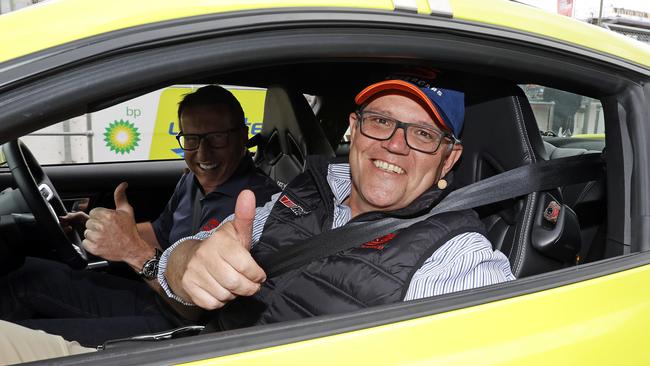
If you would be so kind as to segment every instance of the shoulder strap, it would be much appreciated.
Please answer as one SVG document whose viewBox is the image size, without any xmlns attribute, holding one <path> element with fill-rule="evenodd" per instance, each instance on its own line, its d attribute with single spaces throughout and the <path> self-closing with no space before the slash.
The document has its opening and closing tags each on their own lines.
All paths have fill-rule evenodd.
<svg viewBox="0 0 650 366">
<path fill-rule="evenodd" d="M 604 171 L 604 163 L 600 154 L 587 154 L 578 156 L 542 161 L 513 169 L 482 180 L 453 191 L 429 212 L 417 217 L 409 218 L 386 218 L 370 222 L 351 222 L 339 228 L 324 232 L 286 250 L 276 256 L 263 266 L 268 277 L 273 277 L 310 262 L 356 246 L 400 229 L 408 227 L 415 223 L 441 213 L 468 209 L 493 203 L 539 191 L 547 190 L 567 185 L 600 179 Z"/>
</svg>

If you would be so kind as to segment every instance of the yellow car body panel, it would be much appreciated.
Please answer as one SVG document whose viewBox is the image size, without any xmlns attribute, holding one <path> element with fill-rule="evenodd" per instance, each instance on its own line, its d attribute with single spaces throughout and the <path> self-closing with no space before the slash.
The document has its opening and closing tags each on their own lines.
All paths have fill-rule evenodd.
<svg viewBox="0 0 650 366">
<path fill-rule="evenodd" d="M 140 1 L 122 0 L 99 1 L 79 0 L 65 0 L 42 3 L 3 15 L 0 24 L 0 45 L 3 45 L 0 54 L 0 62 L 77 40 L 121 29 L 163 21 L 195 16 L 235 11 L 295 7 L 340 7 L 394 10 L 392 0 L 356 0 L 352 2 L 344 0 L 242 0 L 232 1 L 210 0 L 144 0 Z"/>
<path fill-rule="evenodd" d="M 202 0 L 154 0 L 133 2 L 128 0 L 94 1 L 82 0 L 61 0 L 42 3 L 3 15 L 0 24 L 0 62 L 9 60 L 70 42 L 117 30 L 163 21 L 201 15 L 245 10 L 302 7 L 319 7 L 360 8 L 393 11 L 395 7 L 392 0 L 360 0 L 352 2 L 343 0 L 254 0 L 232 1 Z M 450 0 L 454 19 L 495 25 L 549 37 L 614 55 L 650 67 L 650 60 L 647 56 L 650 47 L 621 35 L 572 19 L 554 14 L 528 6 L 503 0 Z M 428 0 L 415 0 L 420 15 L 427 16 L 431 11 Z"/>
<path fill-rule="evenodd" d="M 511 1 L 501 1 L 498 5 L 491 1 L 475 0 L 451 0 L 454 18 L 469 21 L 495 25 L 500 27 L 511 28 L 552 38 L 571 44 L 577 45 L 626 59 L 650 68 L 650 45 L 632 39 L 623 35 L 571 18 L 555 14 Z"/>
<path fill-rule="evenodd" d="M 645 336 L 650 328 L 650 298 L 647 291 L 650 280 L 650 264 L 614 274 L 536 293 L 402 322 L 326 337 L 190 363 L 191 366 L 234 365 L 295 365 L 326 366 L 346 364 L 363 365 L 529 365 L 650 365 L 650 352 L 640 351 L 647 348 Z"/>
<path fill-rule="evenodd" d="M 593 134 L 579 134 L 573 135 L 570 137 L 575 138 L 580 138 L 599 139 L 604 140 L 605 136 L 605 134 L 603 133 L 595 133 Z"/>
</svg>

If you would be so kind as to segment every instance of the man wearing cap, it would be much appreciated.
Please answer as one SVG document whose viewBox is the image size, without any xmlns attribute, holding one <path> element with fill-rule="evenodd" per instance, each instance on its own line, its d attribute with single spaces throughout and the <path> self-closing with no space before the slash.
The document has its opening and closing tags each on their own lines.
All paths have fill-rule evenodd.
<svg viewBox="0 0 650 366">
<path fill-rule="evenodd" d="M 470 210 L 437 215 L 409 227 L 327 257 L 322 258 L 269 279 L 259 264 L 315 235 L 346 225 L 350 221 L 370 222 L 385 217 L 411 217 L 428 211 L 440 201 L 447 186 L 448 173 L 463 152 L 458 138 L 464 118 L 464 96 L 462 92 L 436 87 L 429 82 L 408 76 L 404 80 L 392 79 L 370 85 L 358 94 L 355 100 L 359 108 L 349 116 L 351 135 L 349 162 L 329 162 L 317 157 L 308 159 L 307 169 L 262 207 L 255 208 L 255 195 L 249 190 L 242 191 L 237 200 L 235 212 L 217 228 L 177 242 L 162 254 L 158 278 L 167 295 L 179 302 L 196 305 L 204 309 L 216 309 L 232 302 L 221 314 L 220 329 L 298 319 L 312 316 L 352 311 L 372 306 L 416 299 L 498 283 L 514 279 L 506 256 L 493 249 L 476 214 Z M 21 342 L 20 347 L 33 346 L 38 352 L 46 345 L 59 351 L 46 354 L 50 357 L 93 351 L 55 336 L 40 334 L 38 347 L 31 342 Z M 0 320 L 0 332 L 25 333 L 21 339 L 34 336 L 33 331 Z M 229 313 L 241 318 L 234 321 L 225 318 Z M 11 344 L 17 350 L 15 340 Z"/>
<path fill-rule="evenodd" d="M 196 305 L 205 309 L 218 309 L 238 297 L 253 297 L 261 312 L 239 311 L 251 317 L 246 324 L 260 324 L 356 310 L 370 306 L 410 300 L 483 286 L 514 279 L 508 260 L 501 252 L 494 251 L 476 214 L 472 210 L 437 215 L 412 226 L 361 245 L 317 260 L 273 278 L 268 278 L 259 264 L 319 233 L 340 227 L 352 220 L 367 222 L 390 216 L 412 216 L 427 212 L 439 202 L 448 183 L 444 179 L 462 153 L 462 146 L 457 138 L 461 130 L 464 116 L 464 96 L 462 92 L 437 87 L 417 77 L 407 76 L 372 84 L 359 93 L 355 100 L 360 109 L 349 116 L 351 135 L 349 163 L 328 162 L 317 158 L 309 159 L 306 172 L 299 176 L 262 208 L 255 209 L 253 192 L 242 191 L 237 201 L 234 218 L 215 230 L 197 234 L 194 238 L 178 242 L 162 255 L 159 280 L 169 296 L 183 303 Z M 236 313 L 237 303 L 243 303 L 250 310 L 250 301 L 239 301 L 227 309 Z"/>
</svg>

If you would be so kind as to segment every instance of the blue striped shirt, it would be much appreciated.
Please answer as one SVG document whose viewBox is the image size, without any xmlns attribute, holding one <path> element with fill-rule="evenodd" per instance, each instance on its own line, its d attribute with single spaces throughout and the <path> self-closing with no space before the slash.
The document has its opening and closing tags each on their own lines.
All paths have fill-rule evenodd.
<svg viewBox="0 0 650 366">
<path fill-rule="evenodd" d="M 455 236 L 433 253 L 416 272 L 412 278 L 405 296 L 404 301 L 444 294 L 507 281 L 516 279 L 511 271 L 509 261 L 503 253 L 492 249 L 492 245 L 486 237 L 478 233 L 470 232 Z M 350 177 L 349 164 L 329 164 L 327 180 L 334 195 L 334 208 L 332 229 L 341 227 L 352 219 L 351 208 L 343 203 L 350 194 L 352 185 Z M 187 304 L 172 292 L 164 275 L 169 256 L 176 246 L 182 242 L 189 239 L 204 240 L 219 228 L 208 231 L 200 232 L 193 236 L 181 239 L 165 251 L 162 256 L 159 265 L 158 280 L 168 296 L 183 303 Z M 282 193 L 277 193 L 262 207 L 257 208 L 253 224 L 252 247 L 259 241 L 266 221 L 275 203 Z M 235 215 L 231 215 L 223 221 L 231 221 Z"/>
</svg>

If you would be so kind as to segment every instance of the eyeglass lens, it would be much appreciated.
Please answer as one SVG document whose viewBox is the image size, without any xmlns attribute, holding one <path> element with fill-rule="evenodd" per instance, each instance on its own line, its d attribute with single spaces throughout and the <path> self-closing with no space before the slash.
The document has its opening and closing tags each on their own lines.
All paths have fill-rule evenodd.
<svg viewBox="0 0 650 366">
<path fill-rule="evenodd" d="M 420 125 L 404 123 L 381 115 L 370 113 L 363 113 L 361 121 L 361 132 L 366 136 L 380 140 L 386 140 L 391 138 L 397 128 L 401 127 L 405 129 L 405 136 L 407 145 L 416 150 L 428 153 L 432 153 L 437 150 L 442 139 L 442 135 L 439 131 Z"/>
<path fill-rule="evenodd" d="M 186 134 L 179 135 L 178 141 L 182 149 L 187 150 L 196 150 L 202 142 L 201 140 L 204 140 L 203 143 L 207 143 L 209 147 L 215 148 L 219 148 L 224 147 L 228 145 L 228 134 L 224 133 L 212 133 L 210 134 L 201 135 L 197 134 Z"/>
</svg>

